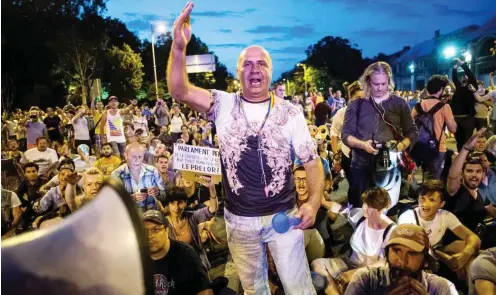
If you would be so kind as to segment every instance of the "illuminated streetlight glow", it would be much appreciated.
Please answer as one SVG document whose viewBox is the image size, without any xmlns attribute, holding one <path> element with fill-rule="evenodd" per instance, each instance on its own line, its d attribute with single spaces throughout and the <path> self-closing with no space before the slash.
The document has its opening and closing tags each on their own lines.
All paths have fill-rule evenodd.
<svg viewBox="0 0 496 295">
<path fill-rule="evenodd" d="M 470 52 L 468 51 L 467 51 L 463 53 L 464 58 L 465 56 L 465 61 L 467 62 L 471 62 L 472 60 L 472 56 Z"/>
<path fill-rule="evenodd" d="M 409 68 L 411 73 L 413 74 L 415 70 L 415 64 L 413 62 L 409 65 L 408 69 Z"/>
<path fill-rule="evenodd" d="M 443 50 L 443 54 L 445 58 L 451 58 L 455 57 L 456 53 L 456 48 L 453 46 L 449 46 L 447 47 Z"/>
<path fill-rule="evenodd" d="M 160 22 L 155 25 L 155 33 L 158 35 L 162 35 L 166 33 L 167 31 L 167 27 L 164 22 Z"/>
</svg>

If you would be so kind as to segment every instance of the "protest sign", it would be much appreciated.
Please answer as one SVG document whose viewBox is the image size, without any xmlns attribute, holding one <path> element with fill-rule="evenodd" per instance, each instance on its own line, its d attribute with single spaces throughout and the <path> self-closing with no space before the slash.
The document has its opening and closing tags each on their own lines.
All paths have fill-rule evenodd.
<svg viewBox="0 0 496 295">
<path fill-rule="evenodd" d="M 174 169 L 181 170 L 181 173 L 184 178 L 192 180 L 196 180 L 199 175 L 209 175 L 212 177 L 212 181 L 216 183 L 221 180 L 221 169 L 219 151 L 220 150 L 207 147 L 194 146 L 183 144 L 174 144 L 173 161 L 173 165 Z"/>
</svg>

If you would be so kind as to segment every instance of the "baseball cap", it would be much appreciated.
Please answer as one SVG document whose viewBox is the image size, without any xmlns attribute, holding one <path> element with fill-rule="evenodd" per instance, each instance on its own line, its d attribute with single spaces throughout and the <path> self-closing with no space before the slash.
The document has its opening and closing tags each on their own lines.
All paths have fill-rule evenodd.
<svg viewBox="0 0 496 295">
<path fill-rule="evenodd" d="M 420 226 L 413 224 L 402 224 L 395 227 L 393 231 L 387 244 L 389 246 L 395 244 L 399 244 L 408 247 L 417 252 L 422 252 L 426 247 L 430 248 L 429 238 L 425 232 Z"/>
<path fill-rule="evenodd" d="M 164 215 L 159 211 L 157 210 L 147 210 L 143 215 L 143 220 L 145 221 L 149 221 L 158 224 L 166 226 L 168 225 L 168 222 Z"/>
<path fill-rule="evenodd" d="M 118 101 L 118 98 L 115 96 L 110 96 L 109 99 L 109 101 L 114 100 Z"/>
</svg>

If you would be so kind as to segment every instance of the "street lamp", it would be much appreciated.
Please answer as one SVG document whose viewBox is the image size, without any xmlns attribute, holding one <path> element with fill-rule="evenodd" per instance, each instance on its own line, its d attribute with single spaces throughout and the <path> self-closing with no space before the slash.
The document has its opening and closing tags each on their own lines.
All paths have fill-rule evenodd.
<svg viewBox="0 0 496 295">
<path fill-rule="evenodd" d="M 409 66 L 409 68 L 412 75 L 415 71 L 415 64 L 412 62 Z"/>
<path fill-rule="evenodd" d="M 153 24 L 151 28 L 152 34 L 152 52 L 153 64 L 155 83 L 156 97 L 157 101 L 159 98 L 158 87 L 158 83 L 156 67 L 155 50 L 155 33 L 158 35 L 162 35 L 166 33 L 167 29 L 166 24 L 162 22 L 158 22 L 154 27 Z"/>
<path fill-rule="evenodd" d="M 463 53 L 463 55 L 465 58 L 465 62 L 471 62 L 472 60 L 472 56 L 470 52 L 471 51 L 467 51 Z"/>
<path fill-rule="evenodd" d="M 448 46 L 443 50 L 443 54 L 446 59 L 447 59 L 455 57 L 457 49 L 453 46 Z"/>
<path fill-rule="evenodd" d="M 302 63 L 298 63 L 297 66 L 299 66 L 303 67 L 304 71 L 304 76 L 305 92 L 305 96 L 307 96 L 308 95 L 306 79 L 306 65 Z"/>
</svg>

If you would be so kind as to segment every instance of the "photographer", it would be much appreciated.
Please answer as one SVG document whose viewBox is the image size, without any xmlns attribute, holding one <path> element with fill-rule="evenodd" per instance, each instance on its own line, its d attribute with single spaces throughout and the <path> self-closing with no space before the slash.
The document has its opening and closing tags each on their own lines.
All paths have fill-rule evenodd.
<svg viewBox="0 0 496 295">
<path fill-rule="evenodd" d="M 456 62 L 452 70 L 452 80 L 456 88 L 450 103 L 458 128 L 455 136 L 458 151 L 461 151 L 463 145 L 470 137 L 473 133 L 475 126 L 475 122 L 474 115 L 476 114 L 475 107 L 476 100 L 475 100 L 473 92 L 469 89 L 469 85 L 472 85 L 477 90 L 477 82 L 475 77 L 469 68 L 467 64 L 457 57 L 454 61 Z M 462 67 L 465 74 L 461 81 L 458 79 L 457 72 L 458 67 Z"/>
<path fill-rule="evenodd" d="M 343 143 L 352 149 L 352 156 L 349 181 L 350 182 L 349 203 L 355 207 L 361 207 L 362 203 L 360 199 L 361 194 L 367 189 L 376 186 L 385 188 L 390 195 L 393 207 L 398 201 L 401 182 L 399 167 L 401 152 L 405 151 L 410 145 L 414 144 L 418 136 L 418 130 L 412 118 L 407 102 L 403 99 L 392 94 L 394 83 L 390 66 L 384 62 L 378 62 L 369 66 L 361 77 L 360 81 L 364 89 L 364 99 L 358 99 L 351 101 L 346 111 L 341 139 Z"/>
</svg>

